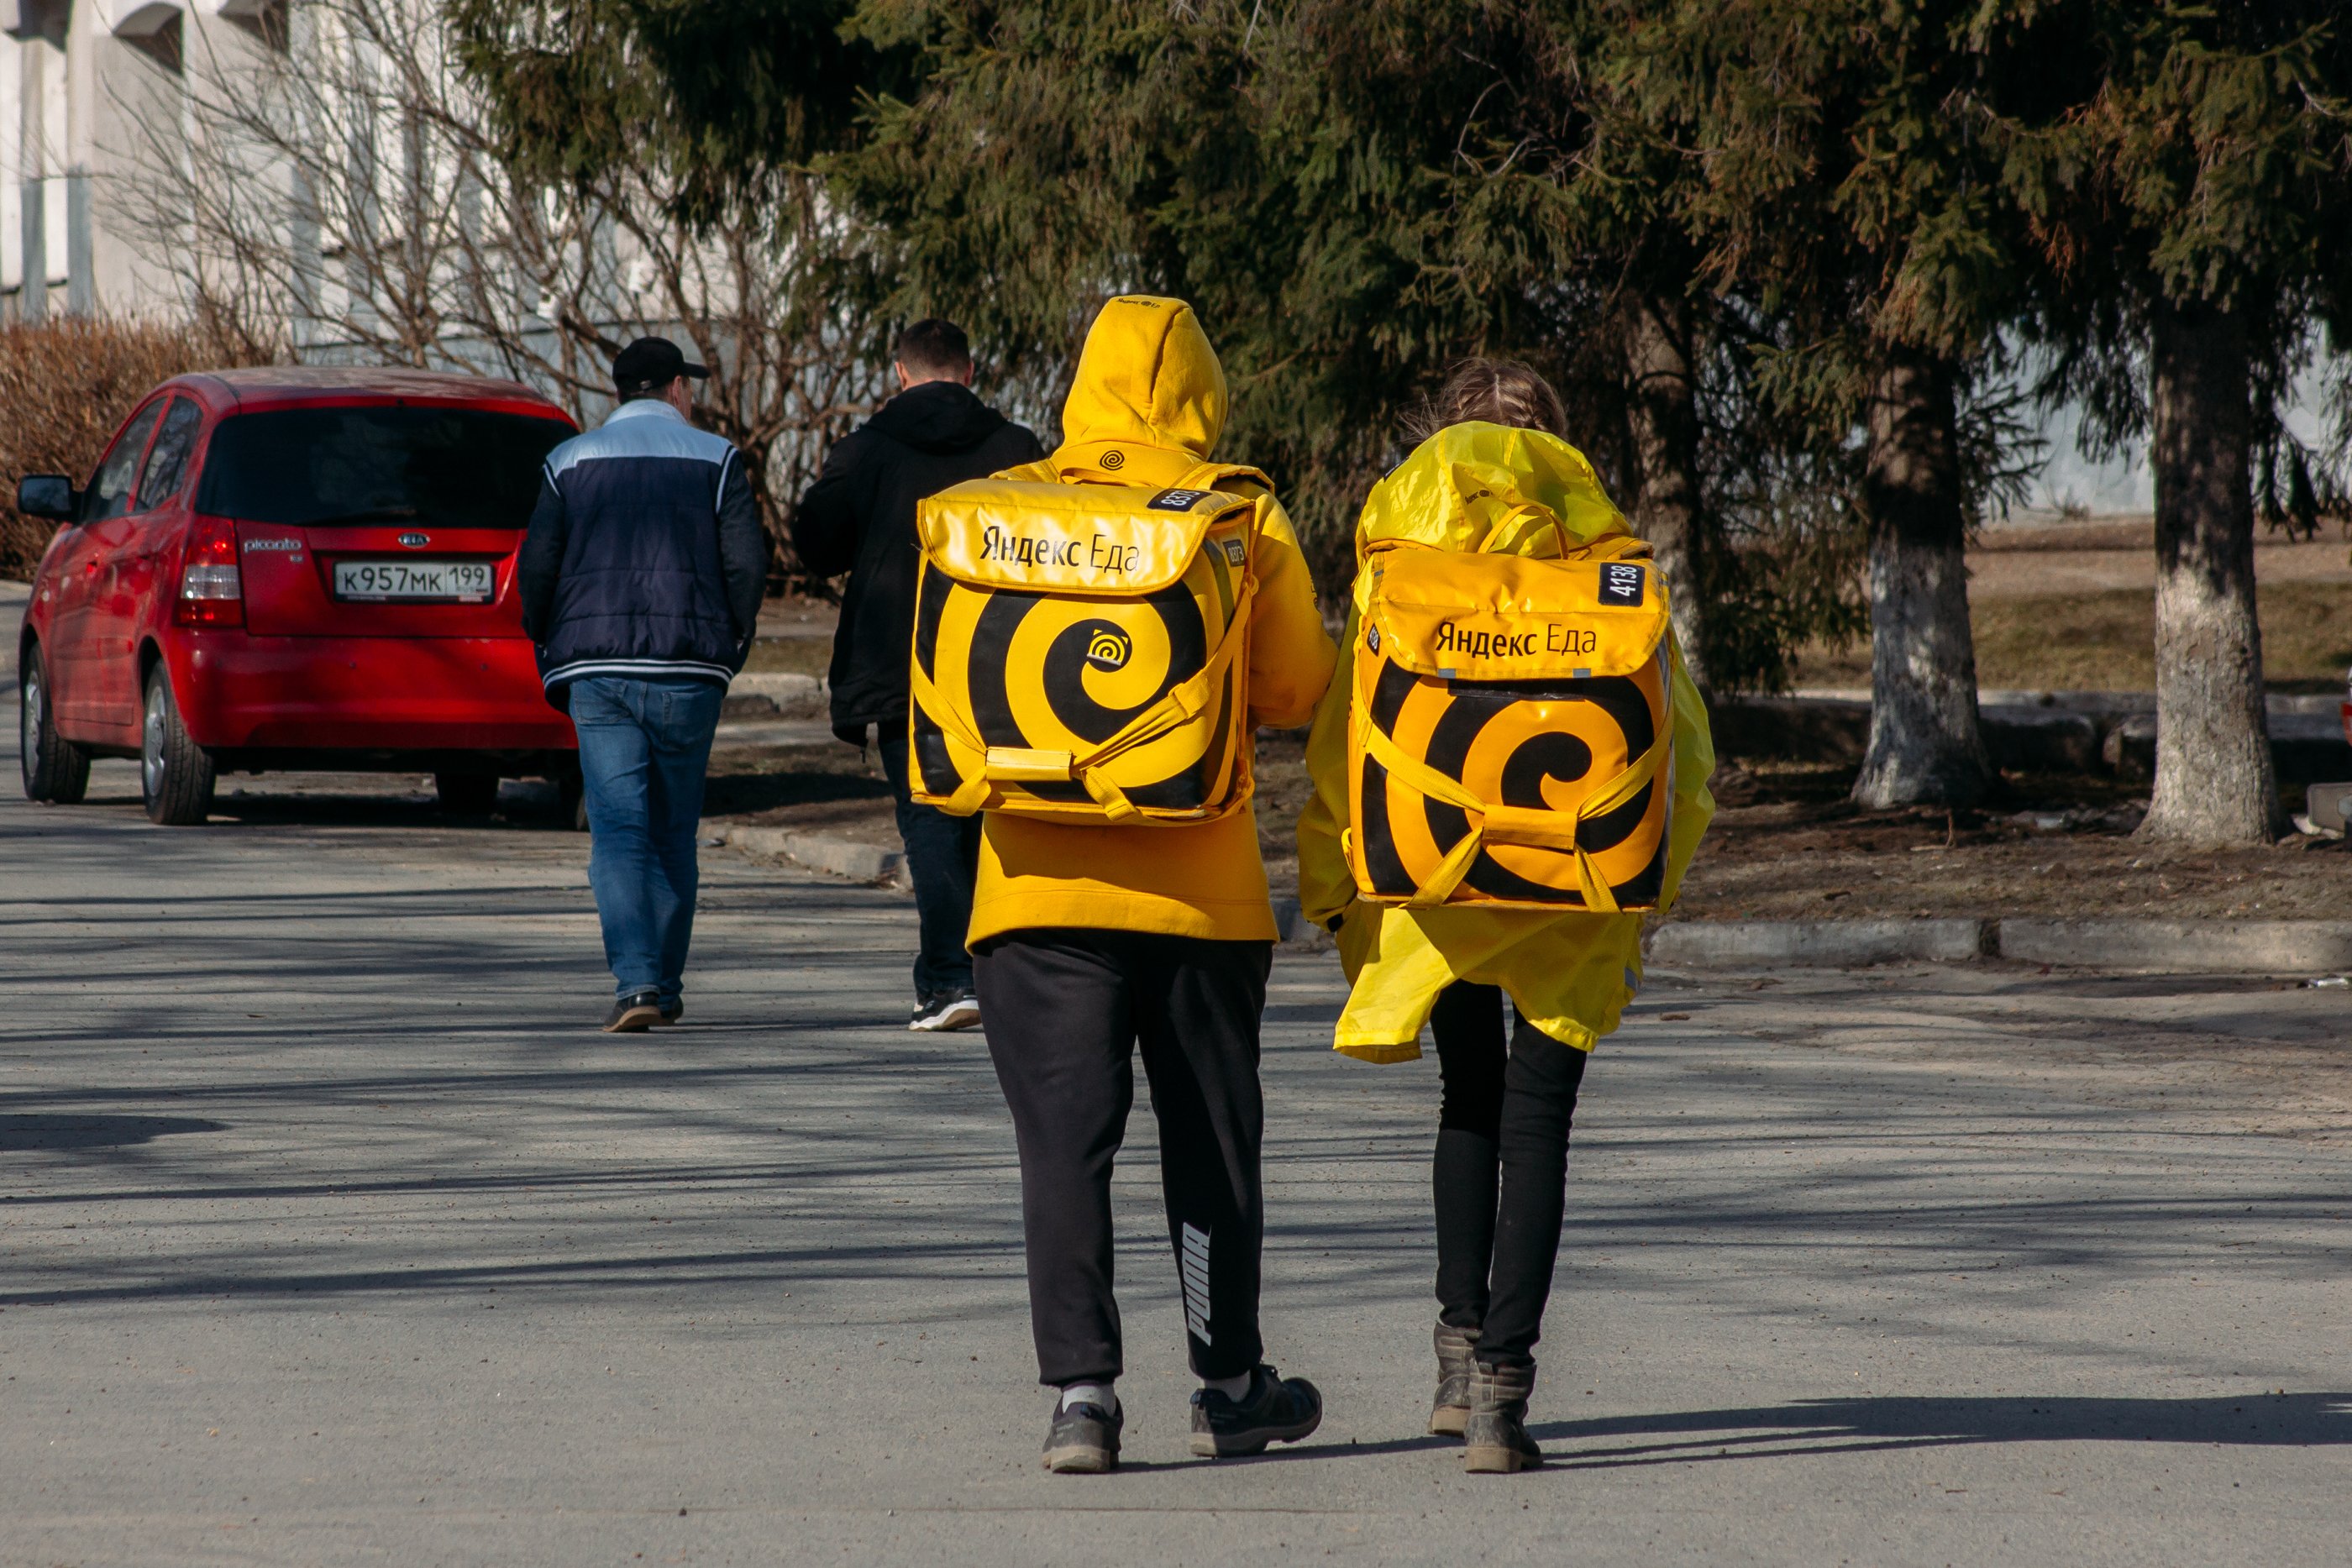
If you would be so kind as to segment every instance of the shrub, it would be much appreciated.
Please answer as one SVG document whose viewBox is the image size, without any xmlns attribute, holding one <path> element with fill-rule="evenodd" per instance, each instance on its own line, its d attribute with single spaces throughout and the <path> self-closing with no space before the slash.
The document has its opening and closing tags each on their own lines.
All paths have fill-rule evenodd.
<svg viewBox="0 0 2352 1568">
<path fill-rule="evenodd" d="M 14 510 L 16 479 L 26 473 L 64 473 L 86 484 L 108 441 L 142 396 L 160 382 L 188 371 L 266 361 L 222 345 L 214 335 L 194 326 L 89 318 L 68 318 L 41 323 L 0 325 L 0 579 L 29 579 L 56 526 Z"/>
</svg>

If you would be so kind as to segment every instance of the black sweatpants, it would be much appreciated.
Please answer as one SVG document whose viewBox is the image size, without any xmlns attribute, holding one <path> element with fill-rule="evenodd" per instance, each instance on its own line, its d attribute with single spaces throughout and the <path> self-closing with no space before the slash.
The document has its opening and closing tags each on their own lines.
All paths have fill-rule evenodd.
<svg viewBox="0 0 2352 1568">
<path fill-rule="evenodd" d="M 1238 1376 L 1262 1359 L 1258 1318 L 1263 1209 L 1259 1166 L 1264 1106 L 1258 1076 L 1259 1029 L 1272 944 L 1263 941 L 1218 941 L 1100 929 L 1035 928 L 989 938 L 975 949 L 974 976 L 988 1044 L 1013 1119 L 1019 1151 L 1033 1331 L 1044 1385 L 1111 1381 L 1124 1370 L 1119 1318 L 1113 1292 L 1112 1170 L 1133 1102 L 1133 1058 L 1139 1042 L 1160 1133 L 1162 1185 L 1171 1240 L 1179 1268 L 1192 1368 L 1204 1378 Z"/>
<path fill-rule="evenodd" d="M 1486 1364 L 1529 1365 L 1550 1289 L 1564 1218 L 1565 1165 L 1572 1115 L 1588 1053 L 1553 1040 L 1520 1018 L 1506 1049 L 1503 993 L 1498 988 L 1459 981 L 1440 993 L 1430 1019 L 1442 1074 L 1442 1105 L 1432 1176 L 1438 1243 L 1437 1294 L 1444 1323 L 1480 1332 L 1474 1354 Z"/>
</svg>

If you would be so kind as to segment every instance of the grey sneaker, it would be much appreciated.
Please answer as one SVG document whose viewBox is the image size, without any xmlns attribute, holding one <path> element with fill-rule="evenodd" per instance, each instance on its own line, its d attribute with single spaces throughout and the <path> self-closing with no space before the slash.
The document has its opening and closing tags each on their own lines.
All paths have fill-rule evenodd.
<svg viewBox="0 0 2352 1568">
<path fill-rule="evenodd" d="M 1050 1426 L 1044 1448 L 1043 1465 L 1052 1472 L 1070 1474 L 1105 1473 L 1118 1468 L 1124 1409 L 1107 1412 L 1096 1403 L 1085 1402 L 1057 1411 Z"/>
<path fill-rule="evenodd" d="M 979 1003 L 967 990 L 954 989 L 922 998 L 914 1010 L 909 1026 L 911 1031 L 946 1031 L 965 1029 L 979 1023 L 981 1016 Z"/>
<path fill-rule="evenodd" d="M 641 1032 L 662 1019 L 657 990 L 648 988 L 616 998 L 601 1028 L 606 1032 Z"/>
<path fill-rule="evenodd" d="M 1302 1378 L 1282 1379 L 1273 1367 L 1262 1364 L 1253 1369 L 1251 1388 L 1238 1402 L 1213 1389 L 1201 1388 L 1192 1396 L 1190 1445 L 1193 1456 L 1206 1458 L 1247 1456 L 1263 1452 L 1271 1441 L 1297 1441 L 1315 1432 L 1324 1414 L 1320 1394 L 1312 1384 Z"/>
</svg>

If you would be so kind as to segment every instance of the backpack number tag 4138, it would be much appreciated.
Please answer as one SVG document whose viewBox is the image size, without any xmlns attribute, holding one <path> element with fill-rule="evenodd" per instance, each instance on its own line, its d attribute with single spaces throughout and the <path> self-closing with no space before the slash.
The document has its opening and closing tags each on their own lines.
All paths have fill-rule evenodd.
<svg viewBox="0 0 2352 1568">
<path fill-rule="evenodd" d="M 1663 884 L 1671 822 L 1672 651 L 1664 585 L 1645 560 L 1554 559 L 1398 548 L 1376 554 L 1350 701 L 1349 860 L 1364 898 L 1414 907 L 1467 904 L 1612 913 L 1654 909 Z"/>
</svg>

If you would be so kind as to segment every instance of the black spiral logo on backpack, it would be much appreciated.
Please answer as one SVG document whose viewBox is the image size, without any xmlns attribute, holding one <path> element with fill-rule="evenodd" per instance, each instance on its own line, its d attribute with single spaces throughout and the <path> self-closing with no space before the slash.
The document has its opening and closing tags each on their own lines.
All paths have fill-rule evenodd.
<svg viewBox="0 0 2352 1568">
<path fill-rule="evenodd" d="M 926 565 L 919 595 L 915 654 L 934 680 L 940 624 L 950 596 L 961 593 L 985 596 L 971 630 L 968 656 L 970 714 L 989 746 L 1082 753 L 1112 737 L 1207 664 L 1211 640 L 1193 591 L 1181 580 L 1144 597 L 1089 601 L 1024 590 L 961 587 Z M 1208 746 L 1165 777 L 1123 787 L 1128 799 L 1137 805 L 1181 810 L 1201 806 L 1220 773 L 1228 742 L 1231 692 L 1220 689 L 1211 714 Z M 950 794 L 960 781 L 943 734 L 919 708 L 916 717 L 917 757 L 927 792 Z M 1074 781 L 1024 781 L 1017 788 L 1042 800 L 1078 804 L 1092 799 L 1083 785 Z"/>
<path fill-rule="evenodd" d="M 1563 797 L 1599 786 L 1592 741 L 1561 725 L 1562 705 L 1574 703 L 1577 726 L 1591 734 L 1596 718 L 1614 757 L 1601 764 L 1609 777 L 1646 752 L 1657 737 L 1652 696 L 1630 676 L 1481 682 L 1426 680 L 1394 664 L 1381 664 L 1367 716 L 1393 740 L 1409 699 L 1444 704 L 1419 754 L 1426 764 L 1488 800 L 1530 810 L 1558 809 L 1561 800 L 1547 798 L 1546 781 L 1555 782 Z M 1377 894 L 1409 898 L 1419 883 L 1391 819 L 1390 774 L 1374 757 L 1363 758 L 1356 823 L 1364 865 Z M 1583 901 L 1571 857 L 1551 852 L 1508 849 L 1514 858 L 1546 864 L 1558 878 L 1538 882 L 1498 862 L 1493 845 L 1481 845 L 1460 884 L 1496 900 L 1581 907 Z M 1618 808 L 1580 824 L 1576 843 L 1596 858 L 1624 844 L 1642 831 L 1661 781 L 1653 779 Z M 1663 884 L 1667 844 L 1661 831 L 1654 853 L 1611 889 L 1621 905 L 1653 904 Z M 1439 861 L 1469 832 L 1468 817 L 1458 806 L 1423 797 L 1422 822 Z"/>
</svg>

